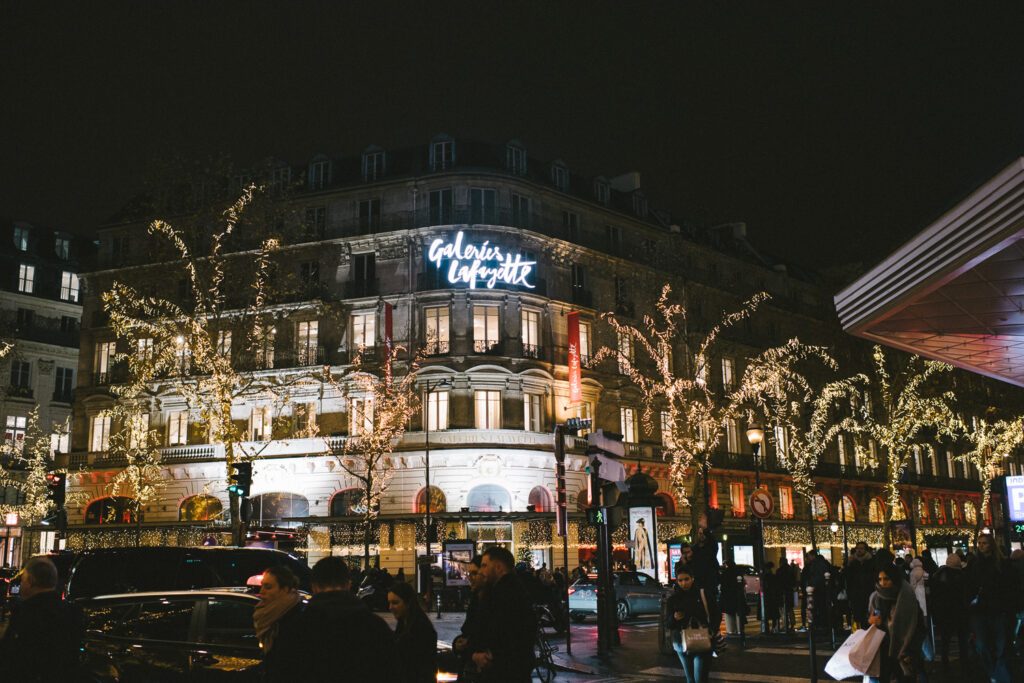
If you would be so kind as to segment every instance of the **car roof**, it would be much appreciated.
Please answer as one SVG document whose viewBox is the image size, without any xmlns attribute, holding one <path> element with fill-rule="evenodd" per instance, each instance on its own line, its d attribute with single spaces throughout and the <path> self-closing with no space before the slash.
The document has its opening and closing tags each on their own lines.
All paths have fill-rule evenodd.
<svg viewBox="0 0 1024 683">
<path fill-rule="evenodd" d="M 137 592 L 101 595 L 85 598 L 85 602 L 107 600 L 149 598 L 162 599 L 181 597 L 224 596 L 239 596 L 256 601 L 259 600 L 258 596 L 232 587 L 221 588 L 167 591 Z"/>
</svg>

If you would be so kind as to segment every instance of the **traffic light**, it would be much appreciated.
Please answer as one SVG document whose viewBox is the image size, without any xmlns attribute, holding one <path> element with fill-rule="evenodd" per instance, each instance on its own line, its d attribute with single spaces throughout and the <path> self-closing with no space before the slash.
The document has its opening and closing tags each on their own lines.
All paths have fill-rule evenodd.
<svg viewBox="0 0 1024 683">
<path fill-rule="evenodd" d="M 66 474 L 62 473 L 52 472 L 46 474 L 47 492 L 47 500 L 54 503 L 56 510 L 60 511 L 64 508 L 66 497 L 66 491 L 65 487 L 66 479 Z"/>
<path fill-rule="evenodd" d="M 252 462 L 241 462 L 230 465 L 234 471 L 229 476 L 229 482 L 228 491 L 240 497 L 248 497 L 249 495 L 252 482 Z"/>
</svg>

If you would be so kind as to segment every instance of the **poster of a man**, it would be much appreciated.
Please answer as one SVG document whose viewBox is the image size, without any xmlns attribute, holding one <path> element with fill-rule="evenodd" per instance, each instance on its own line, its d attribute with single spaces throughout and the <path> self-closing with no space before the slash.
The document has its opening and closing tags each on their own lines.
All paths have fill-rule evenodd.
<svg viewBox="0 0 1024 683">
<path fill-rule="evenodd" d="M 642 572 L 656 579 L 658 566 L 656 528 L 652 508 L 631 508 L 629 514 L 631 529 L 630 537 L 632 549 L 632 560 L 638 572 Z"/>
</svg>

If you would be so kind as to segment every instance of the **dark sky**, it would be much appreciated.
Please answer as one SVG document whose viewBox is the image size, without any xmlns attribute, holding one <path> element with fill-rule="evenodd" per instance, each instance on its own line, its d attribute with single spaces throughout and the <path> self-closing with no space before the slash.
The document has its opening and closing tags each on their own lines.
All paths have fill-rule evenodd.
<svg viewBox="0 0 1024 683">
<path fill-rule="evenodd" d="M 17 3 L 0 4 L 0 216 L 88 231 L 130 198 L 150 160 L 173 151 L 189 154 L 226 151 L 241 159 L 278 155 L 299 164 L 316 152 L 351 156 L 372 142 L 386 147 L 422 143 L 438 132 L 496 142 L 518 136 L 537 158 L 561 157 L 571 166 L 596 175 L 640 171 L 652 205 L 706 221 L 746 220 L 755 245 L 810 266 L 878 259 L 1024 150 L 1024 13 L 1016 2 L 963 12 L 935 3 L 752 3 L 374 2 L 329 3 Z"/>
</svg>

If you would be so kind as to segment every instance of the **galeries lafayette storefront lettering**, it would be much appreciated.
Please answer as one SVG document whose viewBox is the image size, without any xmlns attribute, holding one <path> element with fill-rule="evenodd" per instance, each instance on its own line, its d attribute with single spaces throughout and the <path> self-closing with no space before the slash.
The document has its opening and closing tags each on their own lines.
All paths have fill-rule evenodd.
<svg viewBox="0 0 1024 683">
<path fill-rule="evenodd" d="M 428 253 L 428 260 L 441 270 L 447 260 L 447 278 L 449 283 L 455 285 L 464 284 L 473 289 L 480 285 L 493 289 L 496 285 L 519 286 L 534 289 L 535 285 L 530 282 L 537 262 L 524 260 L 521 254 L 512 254 L 487 240 L 479 244 L 467 242 L 463 231 L 459 231 L 452 242 L 439 237 L 431 243 Z"/>
</svg>

